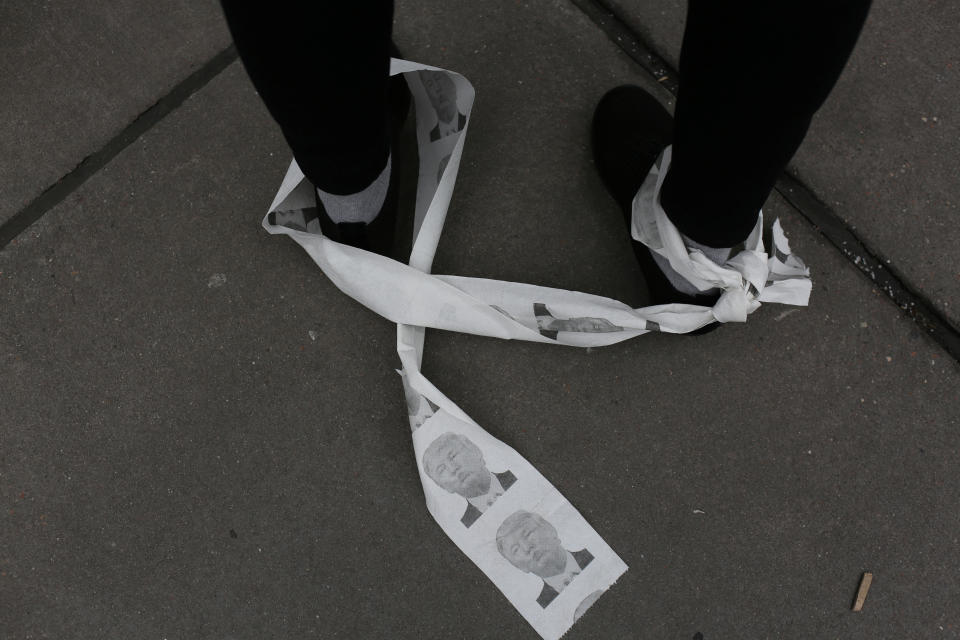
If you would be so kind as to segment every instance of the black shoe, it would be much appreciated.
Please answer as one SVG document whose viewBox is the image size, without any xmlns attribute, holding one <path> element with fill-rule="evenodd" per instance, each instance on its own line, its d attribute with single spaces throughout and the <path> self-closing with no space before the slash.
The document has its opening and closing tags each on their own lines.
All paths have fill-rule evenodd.
<svg viewBox="0 0 960 640">
<path fill-rule="evenodd" d="M 592 130 L 592 140 L 595 163 L 604 183 L 622 210 L 629 234 L 632 215 L 632 201 L 662 150 L 671 143 L 673 135 L 673 118 L 654 97 L 638 86 L 624 84 L 609 91 L 599 102 L 594 114 Z M 676 290 L 655 262 L 648 247 L 631 238 L 631 244 L 647 283 L 652 305 L 682 303 L 712 307 L 720 297 L 720 293 L 691 295 Z M 697 335 L 716 328 L 716 323 L 691 333 Z"/>
</svg>

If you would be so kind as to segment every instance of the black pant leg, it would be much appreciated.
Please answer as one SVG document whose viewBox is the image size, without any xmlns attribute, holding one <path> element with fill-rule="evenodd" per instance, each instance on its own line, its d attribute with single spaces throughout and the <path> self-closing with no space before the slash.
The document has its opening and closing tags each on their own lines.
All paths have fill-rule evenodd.
<svg viewBox="0 0 960 640">
<path fill-rule="evenodd" d="M 756 223 L 756 216 L 780 174 L 803 140 L 812 118 L 832 90 L 854 46 L 869 9 L 871 0 L 690 0 L 680 59 L 680 85 L 676 110 L 672 161 L 661 195 L 661 203 L 673 223 L 684 234 L 698 242 L 715 247 L 732 246 L 744 240 Z"/>
<path fill-rule="evenodd" d="M 314 0 L 220 0 L 241 59 L 253 83 L 286 138 L 303 173 L 317 186 L 332 193 L 347 194 L 362 190 L 382 172 L 390 150 L 387 99 L 393 0 L 342 1 Z"/>
</svg>

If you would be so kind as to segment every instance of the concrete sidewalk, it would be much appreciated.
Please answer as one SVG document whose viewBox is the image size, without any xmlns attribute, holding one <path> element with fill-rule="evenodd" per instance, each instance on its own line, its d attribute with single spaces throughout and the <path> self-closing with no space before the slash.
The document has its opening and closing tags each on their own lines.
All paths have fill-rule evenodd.
<svg viewBox="0 0 960 640">
<path fill-rule="evenodd" d="M 267 235 L 258 225 L 289 162 L 289 152 L 238 63 L 232 63 L 0 250 L 0 498 L 0 638 L 535 638 L 530 626 L 432 521 L 423 503 L 396 369 L 395 327 L 339 293 L 294 243 Z M 766 306 L 746 322 L 697 339 L 658 335 L 591 352 L 430 331 L 424 368 L 426 375 L 486 429 L 524 455 L 575 505 L 631 568 L 566 638 L 959 638 L 960 367 L 779 195 L 773 194 L 764 212 L 783 221 L 793 247 L 813 268 L 815 287 L 809 309 Z M 396 39 L 409 58 L 462 72 L 478 89 L 474 116 L 435 272 L 524 281 L 606 295 L 640 307 L 645 292 L 619 216 L 591 164 L 588 127 L 594 104 L 615 83 L 638 82 L 670 103 L 670 95 L 570 1 L 468 5 L 431 1 L 397 3 Z M 228 44 L 214 1 L 167 13 L 113 0 L 71 21 L 11 8 L 0 50 L 9 62 L 0 79 L 22 78 L 0 136 L 13 153 L 2 159 L 0 221 L 13 219 L 24 206 Z M 855 109 L 876 123 L 916 115 L 877 90 L 860 50 L 794 164 L 798 175 L 884 255 L 954 321 L 953 236 L 944 208 L 928 207 L 929 218 L 897 215 L 895 202 L 931 185 L 941 200 L 960 201 L 955 183 L 925 171 L 922 185 L 897 182 L 871 212 L 855 185 L 882 181 L 892 157 L 918 162 L 923 153 L 910 138 L 854 133 L 844 115 Z M 934 61 L 957 50 L 957 33 L 937 42 L 882 22 L 892 9 L 878 5 L 863 39 Z M 669 58 L 679 13 L 659 19 L 626 2 L 617 8 Z M 957 127 L 956 84 L 937 106 L 938 127 Z M 848 611 L 863 570 L 876 576 L 862 614 Z M 935 137 L 943 171 L 958 164 L 957 138 Z M 858 157 L 842 174 L 816 160 L 828 140 L 833 158 Z M 941 85 L 895 75 L 889 83 L 939 95 Z M 97 101 L 81 99 L 90 77 L 64 68 L 64 60 L 98 76 Z M 908 258 L 929 249 L 931 277 Z M 889 250 L 884 232 L 900 229 Z"/>
</svg>

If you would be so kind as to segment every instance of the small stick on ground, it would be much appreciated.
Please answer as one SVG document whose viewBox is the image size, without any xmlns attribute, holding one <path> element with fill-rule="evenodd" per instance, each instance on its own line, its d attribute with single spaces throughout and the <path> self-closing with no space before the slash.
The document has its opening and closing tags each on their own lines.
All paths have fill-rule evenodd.
<svg viewBox="0 0 960 640">
<path fill-rule="evenodd" d="M 873 574 L 866 571 L 862 577 L 856 599 L 852 610 L 859 613 L 862 609 L 868 591 L 872 582 Z"/>
</svg>

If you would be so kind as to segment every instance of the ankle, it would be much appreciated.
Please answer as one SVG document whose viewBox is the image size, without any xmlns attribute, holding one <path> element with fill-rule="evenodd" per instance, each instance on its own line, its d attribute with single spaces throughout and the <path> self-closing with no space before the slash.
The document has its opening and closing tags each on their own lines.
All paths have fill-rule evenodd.
<svg viewBox="0 0 960 640">
<path fill-rule="evenodd" d="M 672 163 L 668 169 L 659 193 L 659 204 L 670 221 L 677 229 L 687 245 L 700 250 L 712 260 L 720 265 L 729 258 L 731 248 L 737 247 L 746 241 L 755 226 L 760 211 L 738 206 L 732 208 L 717 203 L 725 198 L 721 193 L 691 195 L 691 188 L 682 186 L 683 180 Z M 713 196 L 714 202 L 706 201 Z"/>
<path fill-rule="evenodd" d="M 388 155 L 385 166 L 374 180 L 359 192 L 342 195 L 325 191 L 319 188 L 316 189 L 318 197 L 331 220 L 336 223 L 358 223 L 369 224 L 378 216 L 385 202 L 390 183 L 392 167 L 392 155 Z"/>
</svg>

